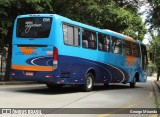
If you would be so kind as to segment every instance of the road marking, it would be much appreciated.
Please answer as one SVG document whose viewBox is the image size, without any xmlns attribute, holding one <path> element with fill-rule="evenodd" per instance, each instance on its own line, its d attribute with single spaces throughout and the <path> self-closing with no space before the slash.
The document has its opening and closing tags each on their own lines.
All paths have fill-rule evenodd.
<svg viewBox="0 0 160 117">
<path fill-rule="evenodd" d="M 153 96 L 154 95 L 153 92 L 150 92 L 148 96 L 145 98 L 141 99 L 138 101 L 137 101 L 132 104 L 130 104 L 126 106 L 122 107 L 119 109 L 109 112 L 111 114 L 101 114 L 96 117 L 106 117 L 112 114 L 116 114 L 115 113 L 123 111 L 128 108 L 133 108 L 133 107 L 142 103 L 146 102 L 146 100 L 147 100 Z M 153 115 L 153 116 L 150 117 L 157 117 Z"/>
<path fill-rule="evenodd" d="M 152 115 L 148 117 L 158 117 L 158 115 L 156 114 Z"/>
</svg>

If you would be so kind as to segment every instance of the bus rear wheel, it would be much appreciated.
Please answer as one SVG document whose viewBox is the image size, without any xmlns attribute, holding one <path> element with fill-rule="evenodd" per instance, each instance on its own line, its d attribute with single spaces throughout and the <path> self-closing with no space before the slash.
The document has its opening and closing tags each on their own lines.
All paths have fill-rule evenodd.
<svg viewBox="0 0 160 117">
<path fill-rule="evenodd" d="M 92 90 L 93 86 L 94 79 L 94 75 L 92 73 L 88 73 L 86 76 L 86 81 L 84 85 L 82 85 L 83 91 L 88 92 Z"/>
<path fill-rule="evenodd" d="M 134 77 L 132 82 L 130 84 L 130 88 L 135 88 L 136 84 L 136 77 Z"/>
</svg>

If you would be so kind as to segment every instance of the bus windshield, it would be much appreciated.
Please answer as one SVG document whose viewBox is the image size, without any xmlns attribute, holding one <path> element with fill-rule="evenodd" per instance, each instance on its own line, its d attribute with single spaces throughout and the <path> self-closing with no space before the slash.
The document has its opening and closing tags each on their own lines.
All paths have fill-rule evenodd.
<svg viewBox="0 0 160 117">
<path fill-rule="evenodd" d="M 26 18 L 21 18 L 17 19 L 17 26 L 16 33 L 17 37 L 26 38 L 48 38 L 50 33 L 52 22 L 52 18 L 46 17 L 30 17 Z"/>
</svg>

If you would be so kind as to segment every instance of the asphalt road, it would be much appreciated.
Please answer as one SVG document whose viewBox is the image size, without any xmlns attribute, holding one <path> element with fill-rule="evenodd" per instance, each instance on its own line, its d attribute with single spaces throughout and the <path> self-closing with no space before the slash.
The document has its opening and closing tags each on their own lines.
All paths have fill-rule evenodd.
<svg viewBox="0 0 160 117">
<path fill-rule="evenodd" d="M 99 114 L 101 113 L 93 114 L 58 114 L 49 114 L 25 115 L 25 116 L 20 114 L 16 115 L 11 115 L 3 114 L 3 117 L 12 117 L 10 116 L 21 117 L 29 116 L 38 117 L 92 117 L 122 117 L 120 116 L 127 117 L 158 117 L 158 115 L 156 114 L 126 114 L 122 115 L 121 113 L 124 109 L 125 108 L 156 108 L 156 100 L 155 93 L 159 93 L 153 81 L 156 80 L 152 77 L 149 77 L 147 82 L 145 83 L 138 83 L 136 84 L 136 88 L 130 88 L 129 85 L 119 84 L 112 84 L 107 88 L 106 88 L 102 86 L 95 86 L 92 92 L 81 92 L 78 88 L 74 87 L 65 87 L 61 89 L 57 90 L 49 90 L 45 85 L 41 84 L 36 84 L 14 85 L 4 85 L 0 86 L 0 108 L 107 108 L 117 108 L 109 111 L 113 114 Z M 120 114 L 115 114 L 115 113 L 119 113 Z M 2 116 L 1 114 L 0 117 Z"/>
</svg>

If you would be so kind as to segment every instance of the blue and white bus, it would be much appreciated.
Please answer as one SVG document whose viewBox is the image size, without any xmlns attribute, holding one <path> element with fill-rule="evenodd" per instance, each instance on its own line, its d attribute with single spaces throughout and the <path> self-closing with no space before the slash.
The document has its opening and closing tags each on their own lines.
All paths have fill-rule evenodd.
<svg viewBox="0 0 160 117">
<path fill-rule="evenodd" d="M 27 15 L 21 15 L 17 17 L 14 24 L 13 38 L 12 49 L 13 47 L 12 56 L 12 64 L 11 77 L 14 79 L 19 80 L 36 81 L 45 83 L 49 88 L 58 86 L 69 85 L 77 85 L 82 87 L 86 91 L 91 91 L 95 83 L 102 83 L 106 85 L 109 83 L 130 83 L 130 87 L 135 87 L 136 82 L 145 82 L 147 77 L 147 55 L 146 46 L 142 43 L 131 38 L 131 37 L 108 30 L 99 29 L 85 24 L 80 23 L 59 15 L 55 14 L 31 14 Z"/>
</svg>

